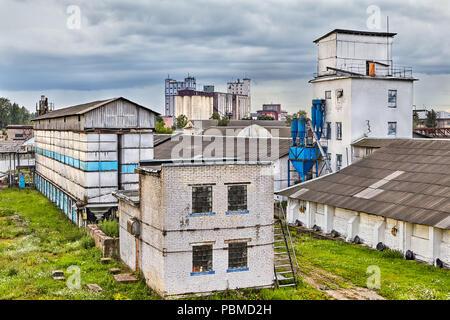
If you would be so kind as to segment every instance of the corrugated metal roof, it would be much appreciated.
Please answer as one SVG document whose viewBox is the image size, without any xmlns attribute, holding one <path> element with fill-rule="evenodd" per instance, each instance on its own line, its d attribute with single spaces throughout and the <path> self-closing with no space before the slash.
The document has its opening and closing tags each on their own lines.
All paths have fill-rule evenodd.
<svg viewBox="0 0 450 320">
<path fill-rule="evenodd" d="M 43 115 L 37 117 L 33 119 L 33 121 L 46 119 L 57 118 L 67 116 L 76 115 L 80 115 L 95 109 L 104 105 L 120 99 L 127 101 L 140 107 L 144 108 L 153 112 L 159 115 L 159 113 L 152 110 L 144 106 L 138 104 L 125 98 L 121 97 L 104 100 L 95 101 L 78 105 L 73 106 L 55 110 Z"/>
<path fill-rule="evenodd" d="M 397 140 L 378 150 L 371 155 L 345 168 L 339 172 L 280 191 L 276 194 L 303 200 L 317 202 L 350 210 L 377 215 L 413 223 L 427 225 L 450 230 L 450 140 Z M 365 190 L 369 193 L 369 187 L 376 191 L 366 198 L 354 197 L 358 193 Z M 391 178 L 388 182 L 376 183 L 387 177 Z M 298 192 L 303 189 L 309 189 L 305 192 Z M 398 171 L 405 172 L 392 175 Z"/>
<path fill-rule="evenodd" d="M 180 135 L 169 139 L 160 141 L 159 144 L 154 146 L 154 159 L 170 159 L 174 158 L 179 159 L 189 159 L 201 156 L 205 158 L 218 158 L 229 157 L 238 158 L 243 161 L 274 161 L 289 154 L 289 148 L 291 143 L 290 139 L 251 138 L 229 137 L 225 137 L 219 136 L 217 137 L 193 135 Z M 278 147 L 274 144 L 278 142 Z M 274 149 L 272 151 L 272 143 Z"/>
</svg>

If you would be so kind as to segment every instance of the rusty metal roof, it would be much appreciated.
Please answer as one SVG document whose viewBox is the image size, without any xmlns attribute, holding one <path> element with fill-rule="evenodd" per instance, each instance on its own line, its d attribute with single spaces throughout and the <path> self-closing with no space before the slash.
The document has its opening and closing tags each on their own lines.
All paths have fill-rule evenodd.
<svg viewBox="0 0 450 320">
<path fill-rule="evenodd" d="M 134 102 L 122 97 L 117 97 L 119 98 L 115 98 L 104 100 L 95 101 L 83 104 L 73 106 L 55 110 L 45 114 L 32 119 L 32 121 L 62 117 L 76 115 L 80 115 L 95 109 L 112 102 L 118 100 L 124 100 L 129 102 L 135 105 L 151 111 L 158 115 L 159 113 L 152 110 L 147 107 L 137 104 Z"/>
<path fill-rule="evenodd" d="M 281 191 L 276 194 L 307 201 L 317 202 L 350 210 L 367 213 L 417 224 L 421 224 L 450 230 L 450 140 L 418 140 L 412 139 L 391 141 L 388 145 L 379 149 L 369 156 L 347 167 L 336 173 L 324 176 Z M 298 192 L 305 188 L 306 192 Z M 394 178 L 388 180 L 389 175 Z"/>
</svg>

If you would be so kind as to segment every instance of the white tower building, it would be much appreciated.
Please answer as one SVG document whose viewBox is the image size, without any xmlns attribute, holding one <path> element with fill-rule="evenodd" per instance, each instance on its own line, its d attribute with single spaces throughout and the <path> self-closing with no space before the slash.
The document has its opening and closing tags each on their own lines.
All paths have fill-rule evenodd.
<svg viewBox="0 0 450 320">
<path fill-rule="evenodd" d="M 313 84 L 314 99 L 324 99 L 326 107 L 323 139 L 327 139 L 328 154 L 334 172 L 352 163 L 352 143 L 364 137 L 375 138 L 412 138 L 413 84 L 415 80 L 412 76 L 412 68 L 394 66 L 392 58 L 392 44 L 395 33 L 357 31 L 336 29 L 314 41 L 318 46 L 318 69 L 314 79 L 309 82 Z"/>
</svg>

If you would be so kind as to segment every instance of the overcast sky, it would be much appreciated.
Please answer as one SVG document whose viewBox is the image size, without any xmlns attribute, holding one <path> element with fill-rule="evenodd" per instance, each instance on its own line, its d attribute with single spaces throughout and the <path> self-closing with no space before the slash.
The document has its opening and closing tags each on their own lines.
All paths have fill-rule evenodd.
<svg viewBox="0 0 450 320">
<path fill-rule="evenodd" d="M 164 79 L 168 76 L 181 80 L 189 73 L 197 78 L 198 89 L 205 84 L 214 84 L 219 91 L 226 91 L 226 81 L 247 77 L 252 78 L 252 111 L 256 110 L 264 103 L 280 103 L 289 113 L 308 108 L 312 97 L 312 86 L 308 83 L 316 69 L 317 46 L 311 41 L 336 28 L 368 30 L 368 6 L 375 5 L 381 9 L 381 29 L 371 31 L 385 31 L 387 15 L 390 21 L 390 31 L 398 33 L 394 40 L 394 64 L 413 67 L 414 75 L 421 80 L 415 83 L 415 105 L 450 111 L 450 47 L 448 33 L 450 29 L 450 7 L 447 0 L 356 1 L 342 0 L 219 0 L 164 0 L 160 1 L 138 0 L 128 1 L 110 0 L 0 0 L 0 95 L 34 110 L 34 106 L 41 94 L 45 94 L 58 108 L 100 99 L 123 96 L 162 113 L 164 100 Z M 81 19 L 78 30 L 77 15 L 71 5 L 79 6 Z"/>
</svg>

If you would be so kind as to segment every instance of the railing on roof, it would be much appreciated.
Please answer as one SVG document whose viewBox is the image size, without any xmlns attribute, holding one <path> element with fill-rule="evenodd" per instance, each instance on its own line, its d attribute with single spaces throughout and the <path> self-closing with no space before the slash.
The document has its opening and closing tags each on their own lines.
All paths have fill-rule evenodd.
<svg viewBox="0 0 450 320">
<path fill-rule="evenodd" d="M 414 132 L 431 138 L 450 138 L 450 128 L 437 128 L 439 127 L 433 128 L 424 128 L 418 127 L 420 128 L 414 128 Z"/>
<path fill-rule="evenodd" d="M 353 65 L 348 65 L 340 66 L 340 68 L 335 68 L 327 67 L 327 71 L 322 71 L 318 73 L 314 73 L 315 78 L 323 76 L 328 76 L 332 75 L 343 76 L 351 75 L 356 76 L 369 76 L 369 71 L 365 65 L 357 64 Z M 404 78 L 413 78 L 412 67 L 402 66 L 397 66 L 389 67 L 381 66 L 375 68 L 375 75 L 372 77 L 381 77 Z"/>
</svg>

